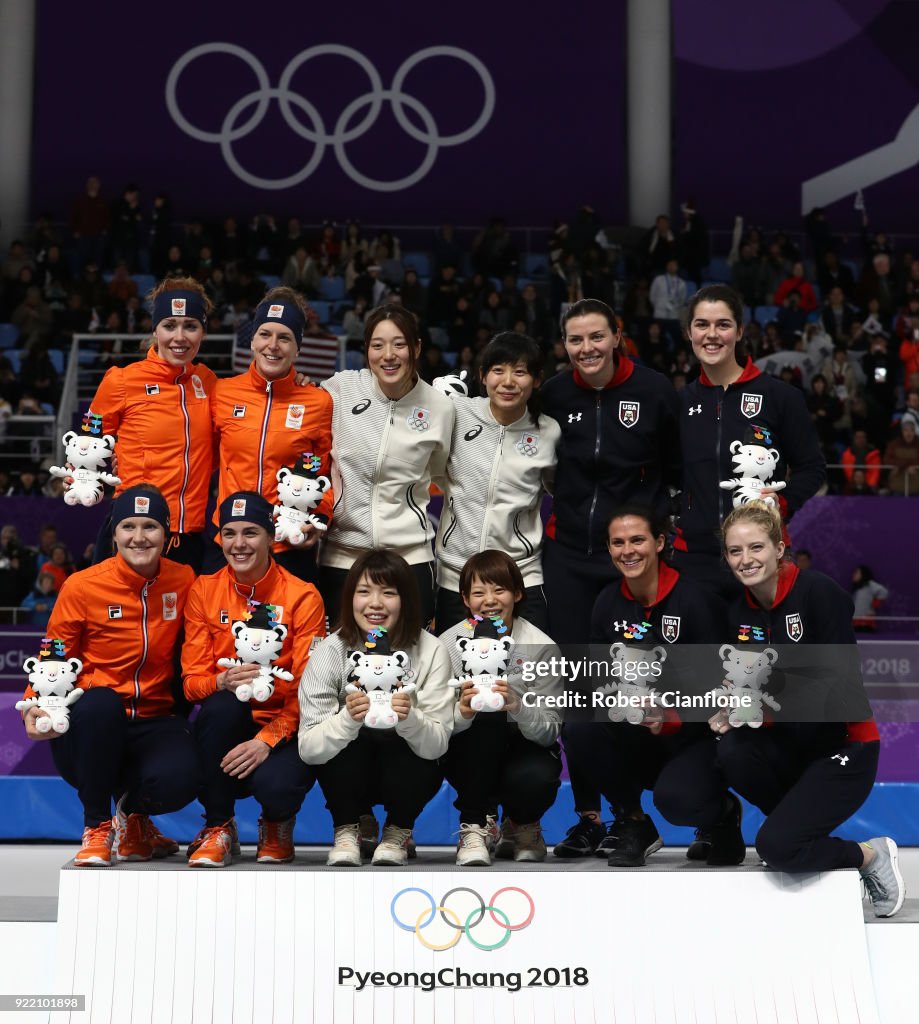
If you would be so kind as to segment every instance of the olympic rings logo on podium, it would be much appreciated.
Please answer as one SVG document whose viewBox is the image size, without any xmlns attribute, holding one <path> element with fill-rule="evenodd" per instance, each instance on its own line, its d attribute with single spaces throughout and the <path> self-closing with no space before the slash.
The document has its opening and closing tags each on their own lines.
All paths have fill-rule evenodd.
<svg viewBox="0 0 919 1024">
<path fill-rule="evenodd" d="M 415 934 L 421 944 L 427 949 L 441 951 L 454 947 L 463 935 L 479 950 L 493 951 L 506 945 L 512 933 L 523 930 L 531 924 L 535 915 L 535 904 L 529 893 L 519 887 L 509 886 L 497 890 L 486 902 L 478 892 L 468 887 L 457 887 L 449 890 L 437 902 L 427 890 L 416 887 L 407 887 L 396 893 L 390 904 L 391 918 L 399 928 Z M 471 932 L 485 921 L 486 912 L 492 921 L 504 934 L 495 942 L 480 942 Z M 408 894 L 417 894 L 428 903 L 417 916 L 412 914 L 408 920 L 403 920 L 398 911 L 398 905 L 406 903 Z M 498 898 L 505 897 L 502 903 L 508 904 L 507 895 L 513 893 L 523 897 L 529 910 L 513 923 L 508 913 L 514 909 L 509 905 L 504 909 L 498 906 Z M 438 915 L 452 933 L 444 943 L 431 941 L 424 933 Z M 459 894 L 471 896 L 477 904 L 470 911 L 464 908 L 460 911 L 448 905 L 452 898 L 457 907 L 460 902 L 454 898 Z"/>
<path fill-rule="evenodd" d="M 272 85 L 263 64 L 245 48 L 230 43 L 214 42 L 195 46 L 180 57 L 170 70 L 165 87 L 166 106 L 174 122 L 185 133 L 198 141 L 219 145 L 227 167 L 242 181 L 259 189 L 276 190 L 291 188 L 308 179 L 320 165 L 327 146 L 332 146 L 340 167 L 353 182 L 372 191 L 391 192 L 410 188 L 422 180 L 432 168 L 441 147 L 461 146 L 479 134 L 489 122 L 495 109 L 495 86 L 491 75 L 481 59 L 463 48 L 442 45 L 427 47 L 408 57 L 397 70 L 389 88 L 385 88 L 376 66 L 358 50 L 339 44 L 319 44 L 301 52 L 287 64 L 276 87 Z M 480 112 L 469 128 L 451 135 L 441 135 L 431 112 L 420 100 L 403 89 L 406 77 L 419 64 L 427 60 L 448 57 L 467 63 L 479 76 L 484 90 L 484 102 Z M 209 131 L 192 124 L 180 110 L 177 97 L 178 82 L 186 69 L 197 59 L 218 53 L 238 58 L 254 72 L 258 87 L 235 101 L 225 115 L 219 131 Z M 347 144 L 369 132 L 377 120 L 384 102 L 388 102 L 398 124 L 411 139 L 428 146 L 421 163 L 413 172 L 398 180 L 384 181 L 366 176 L 353 165 L 346 151 Z M 316 146 L 305 167 L 285 178 L 260 177 L 242 166 L 233 150 L 233 143 L 251 134 L 263 121 L 273 99 L 277 101 L 283 120 L 293 133 Z M 369 89 L 346 105 L 329 133 L 316 106 L 291 88 L 292 77 L 303 65 L 320 56 L 339 56 L 354 62 L 367 75 Z M 424 127 L 419 127 L 406 116 L 405 107 L 411 110 Z M 355 121 L 356 115 L 366 107 L 366 113 Z"/>
</svg>

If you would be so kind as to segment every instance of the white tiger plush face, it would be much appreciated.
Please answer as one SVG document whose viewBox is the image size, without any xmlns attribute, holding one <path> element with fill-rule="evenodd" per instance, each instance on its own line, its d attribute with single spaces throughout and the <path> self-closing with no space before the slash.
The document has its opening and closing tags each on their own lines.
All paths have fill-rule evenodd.
<svg viewBox="0 0 919 1024">
<path fill-rule="evenodd" d="M 109 434 L 101 438 L 84 435 L 80 435 L 73 431 L 69 431 L 62 436 L 65 447 L 66 461 L 72 468 L 99 471 L 104 469 L 107 461 L 114 452 L 115 438 Z"/>
<path fill-rule="evenodd" d="M 461 656 L 464 674 L 470 676 L 486 674 L 505 676 L 508 669 L 510 651 L 514 641 L 509 637 L 494 639 L 486 637 L 471 638 L 462 636 L 456 638 L 456 644 Z"/>
<path fill-rule="evenodd" d="M 237 657 L 245 664 L 270 665 L 280 654 L 288 631 L 286 625 L 280 624 L 271 629 L 252 628 L 244 621 L 235 621 L 232 627 Z"/>
<path fill-rule="evenodd" d="M 739 477 L 751 477 L 763 481 L 770 480 L 774 473 L 779 460 L 780 454 L 777 450 L 754 444 L 743 444 L 738 441 L 733 441 L 730 447 L 733 458 L 733 470 Z"/>
<path fill-rule="evenodd" d="M 324 476 L 313 478 L 294 474 L 289 468 L 283 467 L 277 472 L 279 501 L 286 507 L 297 509 L 304 512 L 309 512 L 317 507 L 326 491 L 330 488 L 331 483 L 328 477 Z"/>
<path fill-rule="evenodd" d="M 71 658 L 66 661 L 29 657 L 23 664 L 23 668 L 28 674 L 28 681 L 33 691 L 40 697 L 56 696 L 61 697 L 65 696 L 74 688 L 77 678 L 83 667 L 82 661 L 77 658 Z"/>
<path fill-rule="evenodd" d="M 402 651 L 398 650 L 387 654 L 376 654 L 359 651 L 350 652 L 348 659 L 351 669 L 348 679 L 361 687 L 366 691 L 375 690 L 385 690 L 392 691 L 399 688 L 408 669 L 408 656 Z"/>
<path fill-rule="evenodd" d="M 722 666 L 726 677 L 733 686 L 761 691 L 767 686 L 772 669 L 778 657 L 778 653 L 773 648 L 767 648 L 761 652 L 750 650 L 740 650 L 730 645 L 722 645 L 718 655 L 723 659 Z"/>
</svg>

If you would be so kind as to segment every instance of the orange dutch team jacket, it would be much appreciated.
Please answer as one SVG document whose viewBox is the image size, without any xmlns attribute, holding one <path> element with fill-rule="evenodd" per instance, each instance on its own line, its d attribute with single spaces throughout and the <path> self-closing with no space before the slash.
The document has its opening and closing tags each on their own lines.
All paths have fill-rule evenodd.
<svg viewBox="0 0 919 1024">
<path fill-rule="evenodd" d="M 89 416 L 101 416 L 103 433 L 116 435 L 117 470 L 122 482 L 116 493 L 141 482 L 153 483 L 161 490 L 169 506 L 171 529 L 174 533 L 201 532 L 204 528 L 210 476 L 212 472 L 213 450 L 210 398 L 216 383 L 216 376 L 202 364 L 192 364 L 181 370 L 164 361 L 152 345 L 145 359 L 124 367 L 112 367 L 106 373 L 91 404 Z"/>
<path fill-rule="evenodd" d="M 218 507 L 227 496 L 237 491 L 247 490 L 259 492 L 273 506 L 278 504 L 276 473 L 281 467 L 294 465 L 302 453 L 311 452 L 321 459 L 320 472 L 330 478 L 331 423 L 333 403 L 327 392 L 316 387 L 299 387 L 294 383 L 295 369 L 279 381 L 267 382 L 252 365 L 247 372 L 218 382 L 211 403 L 214 430 L 219 447 Z M 330 487 L 314 512 L 331 519 L 335 495 Z M 290 545 L 277 543 L 274 550 L 286 550 Z"/>
<path fill-rule="evenodd" d="M 63 640 L 67 657 L 81 658 L 84 666 L 76 684 L 84 690 L 105 685 L 120 694 L 129 718 L 149 718 L 174 714 L 175 701 L 172 686 L 176 675 L 174 659 L 179 636 L 183 626 L 186 601 L 195 578 L 193 569 L 162 557 L 157 577 L 149 581 L 130 568 L 119 553 L 111 558 L 69 577 L 63 586 L 48 623 L 46 635 Z M 34 696 L 29 687 L 25 696 Z"/>
<path fill-rule="evenodd" d="M 217 666 L 218 659 L 236 657 L 232 623 L 245 617 L 249 599 L 277 606 L 279 620 L 288 630 L 279 658 L 272 664 L 293 673 L 293 682 L 275 678 L 275 690 L 268 702 L 251 702 L 253 718 L 261 728 L 256 737 L 272 747 L 297 733 L 299 722 L 298 685 L 309 657 L 312 639 L 326 636 L 324 606 L 316 588 L 291 575 L 272 560 L 269 570 L 254 586 L 240 584 L 228 565 L 212 576 L 200 576 L 193 584 L 186 609 L 185 640 L 182 651 L 182 664 L 185 694 L 190 701 L 200 702 L 216 692 L 216 677 L 223 669 Z"/>
</svg>

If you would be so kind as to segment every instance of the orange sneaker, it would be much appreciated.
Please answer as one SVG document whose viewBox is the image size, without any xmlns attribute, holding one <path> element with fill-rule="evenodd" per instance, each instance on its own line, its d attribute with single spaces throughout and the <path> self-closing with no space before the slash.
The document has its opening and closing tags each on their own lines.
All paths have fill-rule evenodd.
<svg viewBox="0 0 919 1024">
<path fill-rule="evenodd" d="M 239 841 L 237 825 L 234 817 L 228 821 L 223 827 L 227 828 L 231 837 L 231 846 L 230 851 L 233 857 L 238 857 L 241 855 L 241 849 Z M 189 861 L 205 839 L 209 829 L 206 825 L 199 832 L 195 838 L 187 845 L 186 852 L 186 856 Z"/>
<path fill-rule="evenodd" d="M 233 839 L 229 822 L 219 826 L 205 827 L 196 839 L 197 846 L 187 860 L 190 867 L 224 867 L 232 863 L 232 849 Z"/>
<path fill-rule="evenodd" d="M 85 827 L 83 832 L 81 848 L 74 857 L 74 866 L 110 866 L 112 859 L 112 847 L 115 835 L 111 820 L 107 820 L 95 827 Z"/>
<path fill-rule="evenodd" d="M 294 846 L 292 834 L 296 818 L 294 817 L 276 823 L 259 818 L 259 834 L 257 852 L 257 863 L 288 863 L 294 860 Z"/>
<path fill-rule="evenodd" d="M 178 842 L 171 838 L 164 836 L 153 823 L 149 816 L 144 815 L 145 821 L 145 837 L 152 849 L 153 859 L 161 859 L 179 853 L 180 848 Z"/>
<path fill-rule="evenodd" d="M 125 814 L 120 810 L 120 802 L 116 809 L 116 813 L 112 820 L 114 835 L 113 852 L 117 861 L 150 861 L 153 857 L 153 848 L 146 835 L 146 816 L 137 813 Z"/>
</svg>

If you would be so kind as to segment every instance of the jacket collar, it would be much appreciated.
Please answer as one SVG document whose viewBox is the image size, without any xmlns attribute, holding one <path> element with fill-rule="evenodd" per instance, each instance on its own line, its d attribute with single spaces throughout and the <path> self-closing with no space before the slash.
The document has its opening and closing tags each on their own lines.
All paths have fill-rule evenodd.
<svg viewBox="0 0 919 1024">
<path fill-rule="evenodd" d="M 114 564 L 114 573 L 118 581 L 134 592 L 140 593 L 145 584 L 154 584 L 161 573 L 161 564 L 158 568 L 157 575 L 149 579 L 140 575 L 128 565 L 128 564 L 117 550 L 112 560 Z"/>
<path fill-rule="evenodd" d="M 276 394 L 283 393 L 295 388 L 294 379 L 296 372 L 296 368 L 292 366 L 291 369 L 285 377 L 272 381 L 272 391 Z M 258 391 L 263 392 L 267 389 L 268 381 L 256 370 L 254 360 L 250 365 L 247 372 L 252 386 Z"/>
<path fill-rule="evenodd" d="M 184 380 L 197 370 L 197 365 L 193 363 L 186 364 L 183 370 L 169 363 L 159 355 L 156 345 L 152 344 L 147 353 L 144 368 L 146 374 L 154 373 L 160 380 L 174 380 L 178 377 Z"/>
<path fill-rule="evenodd" d="M 793 562 L 783 561 L 779 564 L 777 588 L 775 598 L 771 607 L 773 609 L 779 606 L 791 591 L 801 571 Z M 746 601 L 751 608 L 761 609 L 760 605 L 754 600 L 749 590 L 745 590 Z"/>
<path fill-rule="evenodd" d="M 264 575 L 254 584 L 246 584 L 239 581 L 232 567 L 227 564 L 226 569 L 230 582 L 239 594 L 263 603 L 272 600 L 276 595 L 277 590 L 282 583 L 281 570 L 272 556 L 270 557 L 268 569 Z M 246 591 L 250 592 L 246 596 Z"/>
<path fill-rule="evenodd" d="M 751 357 L 748 354 L 746 363 L 741 374 L 729 387 L 748 382 L 761 375 L 761 371 L 754 364 Z M 716 387 L 706 374 L 703 367 L 699 376 L 699 380 L 701 384 L 708 387 Z"/>
<path fill-rule="evenodd" d="M 680 577 L 679 572 L 663 561 L 659 561 L 657 594 L 652 602 L 647 607 L 652 608 L 661 603 L 673 590 Z M 636 601 L 628 586 L 627 580 L 623 578 L 621 582 L 621 592 L 626 599 Z"/>
</svg>

